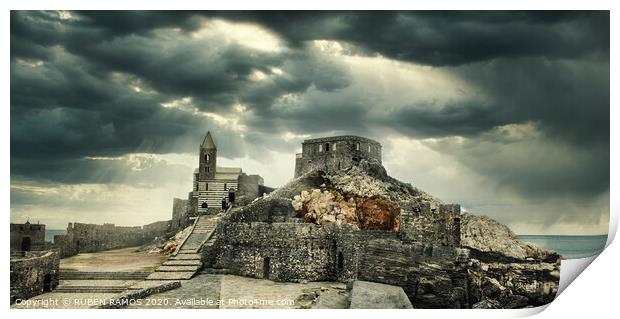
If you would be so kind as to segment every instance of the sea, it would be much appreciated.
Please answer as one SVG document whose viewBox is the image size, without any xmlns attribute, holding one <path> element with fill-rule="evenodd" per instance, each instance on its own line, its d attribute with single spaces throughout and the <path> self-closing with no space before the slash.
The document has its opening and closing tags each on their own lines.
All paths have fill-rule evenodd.
<svg viewBox="0 0 620 319">
<path fill-rule="evenodd" d="M 519 239 L 532 243 L 541 248 L 554 251 L 560 255 L 565 259 L 573 259 L 589 257 L 598 254 L 604 249 L 608 236 L 606 235 L 581 236 L 573 235 L 518 235 Z"/>
<path fill-rule="evenodd" d="M 66 234 L 66 230 L 62 229 L 46 229 L 45 237 L 45 241 L 53 242 L 54 236 L 57 235 L 62 235 Z"/>
</svg>

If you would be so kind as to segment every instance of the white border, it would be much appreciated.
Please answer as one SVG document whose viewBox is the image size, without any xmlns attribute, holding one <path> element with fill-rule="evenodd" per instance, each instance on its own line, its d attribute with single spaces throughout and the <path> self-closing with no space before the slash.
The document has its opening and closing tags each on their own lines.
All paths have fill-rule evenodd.
<svg viewBox="0 0 620 319">
<path fill-rule="evenodd" d="M 430 316 L 438 318 L 453 318 L 457 316 L 484 318 L 518 317 L 536 314 L 547 308 L 541 315 L 556 318 L 561 316 L 580 317 L 614 313 L 617 302 L 617 287 L 619 283 L 616 261 L 620 255 L 618 244 L 611 244 L 618 226 L 619 199 L 617 195 L 618 168 L 611 166 L 610 183 L 610 234 L 606 249 L 599 258 L 589 258 L 564 262 L 562 272 L 562 291 L 583 268 L 593 264 L 571 284 L 572 288 L 563 293 L 547 307 L 517 310 L 417 310 L 413 312 L 394 310 L 363 311 L 355 310 L 298 311 L 286 310 L 267 311 L 251 310 L 219 310 L 215 311 L 187 310 L 160 310 L 156 311 L 142 310 L 114 310 L 115 317 L 127 315 L 140 317 L 165 318 L 182 316 L 186 318 L 225 317 L 315 318 L 327 315 L 368 318 L 393 315 L 402 316 Z M 617 23 L 614 19 L 617 2 L 592 0 L 586 1 L 567 0 L 559 2 L 554 1 L 522 0 L 517 2 L 472 0 L 468 1 L 451 0 L 414 2 L 385 0 L 371 3 L 349 2 L 338 2 L 331 0 L 318 0 L 302 3 L 271 1 L 244 1 L 230 0 L 219 2 L 209 2 L 208 7 L 194 1 L 180 0 L 162 2 L 110 0 L 97 2 L 74 0 L 31 0 L 25 1 L 3 2 L 4 12 L 2 16 L 4 28 L 2 47 L 4 80 L 2 88 L 5 105 L 0 129 L 5 148 L 9 150 L 10 136 L 10 122 L 9 118 L 10 92 L 10 38 L 9 9 L 156 9 L 160 10 L 203 9 L 219 10 L 228 9 L 330 9 L 334 10 L 411 9 L 449 9 L 453 10 L 488 9 L 514 9 L 611 10 L 611 33 L 617 35 Z M 44 316 L 54 318 L 80 317 L 107 318 L 111 313 L 104 311 L 82 310 L 15 310 L 5 314 L 4 318 Z M 618 129 L 611 124 L 611 163 L 620 163 L 617 144 Z M 1 174 L 5 187 L 10 186 L 9 155 L 7 151 L 1 160 L 4 168 Z M 4 299 L 8 300 L 8 254 L 4 253 L 2 265 L 5 274 L 2 278 Z M 611 61 L 611 105 L 617 105 L 614 76 L 617 72 L 617 66 Z M 10 221 L 9 206 L 10 201 L 8 189 L 1 194 L 7 217 Z M 617 108 L 610 108 L 610 123 L 620 123 Z M 611 57 L 617 50 L 617 42 L 611 36 Z M 0 224 L 4 234 L 8 234 L 9 222 Z M 8 301 L 3 308 L 3 312 L 8 311 Z M 6 252 L 10 243 L 5 241 Z"/>
</svg>

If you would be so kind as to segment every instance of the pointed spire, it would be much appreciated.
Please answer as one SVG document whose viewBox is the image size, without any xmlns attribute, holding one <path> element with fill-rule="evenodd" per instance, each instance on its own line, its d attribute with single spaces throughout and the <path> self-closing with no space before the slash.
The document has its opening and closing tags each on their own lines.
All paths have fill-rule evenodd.
<svg viewBox="0 0 620 319">
<path fill-rule="evenodd" d="M 202 148 L 212 149 L 216 147 L 214 143 L 211 135 L 209 131 L 208 131 L 201 145 Z"/>
</svg>

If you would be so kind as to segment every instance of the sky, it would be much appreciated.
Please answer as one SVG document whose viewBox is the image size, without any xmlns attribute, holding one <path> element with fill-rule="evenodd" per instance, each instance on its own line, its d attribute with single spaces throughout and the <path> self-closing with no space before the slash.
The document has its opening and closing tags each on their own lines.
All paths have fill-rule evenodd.
<svg viewBox="0 0 620 319">
<path fill-rule="evenodd" d="M 262 175 L 267 186 L 279 187 L 294 177 L 294 159 L 304 139 L 335 135 L 358 135 L 375 139 L 383 145 L 383 163 L 389 174 L 450 203 L 460 203 L 467 212 L 486 215 L 508 225 L 517 234 L 604 234 L 608 231 L 610 154 L 610 24 L 608 11 L 518 12 L 485 11 L 353 12 L 349 11 L 267 12 L 120 11 L 12 11 L 10 18 L 10 126 L 11 222 L 39 221 L 51 229 L 64 229 L 69 221 L 122 225 L 138 225 L 171 218 L 172 197 L 186 198 L 191 188 L 192 172 L 198 163 L 198 148 L 207 130 L 211 132 L 218 147 L 218 165 L 242 167 L 246 173 Z"/>
</svg>

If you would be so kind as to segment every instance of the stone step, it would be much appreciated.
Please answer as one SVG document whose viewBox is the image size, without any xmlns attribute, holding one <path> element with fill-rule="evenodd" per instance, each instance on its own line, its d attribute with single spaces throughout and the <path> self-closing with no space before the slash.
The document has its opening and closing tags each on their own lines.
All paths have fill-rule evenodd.
<svg viewBox="0 0 620 319">
<path fill-rule="evenodd" d="M 53 290 L 55 292 L 72 293 L 87 293 L 91 292 L 106 293 L 117 293 L 125 291 L 128 287 L 120 286 L 60 286 Z"/>
<path fill-rule="evenodd" d="M 59 279 L 83 279 L 81 280 L 90 279 L 106 279 L 110 280 L 119 279 L 144 279 L 151 273 L 147 272 L 83 272 L 75 271 L 67 272 L 59 271 Z"/>
<path fill-rule="evenodd" d="M 180 266 L 177 265 L 173 266 L 164 265 L 159 267 L 154 271 L 159 272 L 195 272 L 199 270 L 200 266 L 196 265 L 192 265 L 190 266 L 186 265 Z"/>
<path fill-rule="evenodd" d="M 187 280 L 191 279 L 195 272 L 191 271 L 192 272 L 154 272 L 149 275 L 146 279 L 147 280 Z"/>
<path fill-rule="evenodd" d="M 180 253 L 175 256 L 168 258 L 171 260 L 198 260 L 200 261 L 202 259 L 200 254 L 192 253 L 193 254 Z"/>
<path fill-rule="evenodd" d="M 185 250 L 194 250 L 200 248 L 200 243 L 192 243 L 188 245 L 183 245 L 180 251 Z"/>
<path fill-rule="evenodd" d="M 196 249 L 190 249 L 188 250 L 183 250 L 178 252 L 181 254 L 187 254 L 192 253 L 196 253 L 199 251 Z M 196 260 L 198 259 L 193 259 Z M 201 261 L 200 259 L 199 261 Z"/>
<path fill-rule="evenodd" d="M 206 236 L 204 235 L 200 236 L 194 236 L 190 238 L 188 238 L 181 248 L 188 246 L 197 245 L 199 245 L 201 242 Z"/>
<path fill-rule="evenodd" d="M 191 238 L 186 241 L 186 242 L 182 247 L 181 245 L 181 249 L 189 247 L 197 247 L 199 246 L 201 242 L 198 241 L 199 238 Z M 202 238 L 206 237 L 205 236 L 201 236 L 201 237 Z"/>
<path fill-rule="evenodd" d="M 166 266 L 201 266 L 202 264 L 202 262 L 198 260 L 167 260 L 161 265 Z"/>
</svg>

